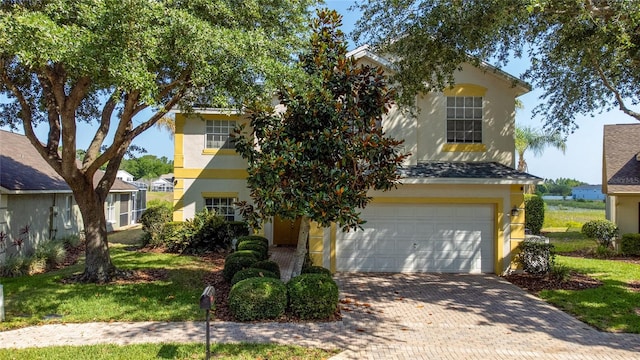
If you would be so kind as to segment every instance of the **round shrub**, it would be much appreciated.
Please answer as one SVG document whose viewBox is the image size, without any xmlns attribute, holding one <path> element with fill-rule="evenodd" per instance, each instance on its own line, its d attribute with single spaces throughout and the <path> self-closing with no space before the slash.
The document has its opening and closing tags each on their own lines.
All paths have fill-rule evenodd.
<svg viewBox="0 0 640 360">
<path fill-rule="evenodd" d="M 173 253 L 183 253 L 188 246 L 189 242 L 188 236 L 186 232 L 186 223 L 181 221 L 172 221 L 166 223 L 162 231 L 160 238 L 160 244 L 149 244 L 153 246 L 162 244 L 166 247 L 168 252 Z"/>
<path fill-rule="evenodd" d="M 266 260 L 268 257 L 268 250 L 262 243 L 258 242 L 247 241 L 243 241 L 238 244 L 237 249 L 239 251 L 247 250 L 254 251 L 260 254 L 258 258 L 261 260 Z"/>
<path fill-rule="evenodd" d="M 155 205 L 148 206 L 146 210 L 142 214 L 140 218 L 140 222 L 142 225 L 142 229 L 145 233 L 146 242 L 147 242 L 154 246 L 160 245 L 161 236 L 165 223 L 171 221 L 172 217 L 172 205 L 168 202 L 164 202 L 153 206 Z"/>
<path fill-rule="evenodd" d="M 251 235 L 249 236 L 243 236 L 239 238 L 238 239 L 238 243 L 245 241 L 258 241 L 264 244 L 265 248 L 269 246 L 269 242 L 268 239 L 262 236 L 256 235 Z"/>
<path fill-rule="evenodd" d="M 266 277 L 255 277 L 240 281 L 233 286 L 229 294 L 229 307 L 236 320 L 241 321 L 247 321 L 278 318 L 284 314 L 287 302 L 287 290 L 285 285 L 280 280 Z"/>
<path fill-rule="evenodd" d="M 293 315 L 297 316 L 302 319 L 322 319 L 327 318 L 334 314 L 338 304 L 339 296 L 339 292 L 338 287 L 334 280 L 324 274 L 302 274 L 290 280 L 287 285 L 287 289 L 289 296 L 289 308 Z"/>
<path fill-rule="evenodd" d="M 543 225 L 544 221 L 544 217 L 545 211 L 544 206 L 544 202 L 540 196 L 534 195 L 525 195 L 525 228 L 529 229 L 533 235 L 539 235 Z"/>
<path fill-rule="evenodd" d="M 592 220 L 585 223 L 582 228 L 582 234 L 590 238 L 596 239 L 599 245 L 607 248 L 611 247 L 612 243 L 617 237 L 619 233 L 618 227 L 612 222 L 608 220 Z"/>
<path fill-rule="evenodd" d="M 308 266 L 310 267 L 303 268 L 302 273 L 305 274 L 324 274 L 332 278 L 332 274 L 330 270 L 326 268 L 319 266 Z"/>
<path fill-rule="evenodd" d="M 261 254 L 259 252 L 252 250 L 239 250 L 241 251 L 236 251 L 228 255 L 227 254 L 227 258 L 242 257 L 254 257 L 258 262 L 261 258 Z"/>
<path fill-rule="evenodd" d="M 249 268 L 258 260 L 253 256 L 238 256 L 232 257 L 228 256 L 225 260 L 223 271 L 223 276 L 226 281 L 230 282 L 238 271 Z"/>
<path fill-rule="evenodd" d="M 627 255 L 632 255 L 636 256 L 640 255 L 640 234 L 636 233 L 627 233 L 623 234 L 620 242 L 620 250 L 622 254 Z"/>
<path fill-rule="evenodd" d="M 277 275 L 278 278 L 280 278 L 281 274 L 279 266 L 275 261 L 269 260 L 262 260 L 264 261 L 259 261 L 253 264 L 252 266 L 253 268 L 262 269 L 269 271 Z"/>
<path fill-rule="evenodd" d="M 266 277 L 270 278 L 279 279 L 279 277 L 274 273 L 267 270 L 252 267 L 238 271 L 233 277 L 231 281 L 232 286 L 241 281 L 247 279 L 257 277 Z"/>
<path fill-rule="evenodd" d="M 533 275 L 543 275 L 549 273 L 553 268 L 555 260 L 555 256 L 554 245 L 540 240 L 526 240 L 519 245 L 520 251 L 517 257 L 518 262 L 522 265 L 524 271 Z"/>
</svg>

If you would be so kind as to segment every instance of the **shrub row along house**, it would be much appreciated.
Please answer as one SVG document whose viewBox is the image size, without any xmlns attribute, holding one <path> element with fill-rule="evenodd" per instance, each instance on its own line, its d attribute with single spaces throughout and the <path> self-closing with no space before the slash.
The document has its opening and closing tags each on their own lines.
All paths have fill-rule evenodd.
<svg viewBox="0 0 640 360">
<path fill-rule="evenodd" d="M 515 98 L 530 91 L 530 87 L 518 79 L 486 64 L 480 67 L 464 64 L 462 70 L 455 74 L 456 85 L 442 92 L 425 94 L 416 100 L 421 111 L 412 116 L 394 106 L 383 120 L 383 128 L 388 135 L 404 141 L 404 151 L 411 154 L 400 169 L 402 177 L 399 188 L 386 192 L 371 192 L 374 201 L 362 211 L 364 231 L 343 232 L 335 226 L 324 228 L 312 225 L 309 241 L 310 256 L 314 264 L 336 271 L 502 273 L 510 267 L 513 251 L 524 238 L 524 219 L 523 186 L 542 182 L 540 178 L 514 169 Z M 175 154 L 174 221 L 187 220 L 204 208 L 215 210 L 228 219 L 240 218 L 233 205 L 237 200 L 251 201 L 245 179 L 247 164 L 235 151 L 229 137 L 235 126 L 249 121 L 242 113 L 212 109 L 196 109 L 195 114 L 176 112 Z M 276 218 L 262 226 L 262 234 L 274 245 L 296 245 L 299 223 Z M 361 63 L 380 66 L 389 71 L 388 61 L 363 46 L 348 53 Z"/>
<path fill-rule="evenodd" d="M 26 137 L 22 135 L 0 130 L 0 235 L 0 265 L 7 256 L 19 253 L 29 253 L 41 243 L 50 239 L 81 234 L 83 229 L 82 217 L 71 190 L 64 180 L 42 158 Z M 136 222 L 136 217 L 145 203 L 145 193 L 129 183 L 116 179 L 105 202 L 105 213 L 107 220 L 108 231 L 117 230 Z M 102 173 L 97 173 L 96 178 L 102 177 Z"/>
</svg>

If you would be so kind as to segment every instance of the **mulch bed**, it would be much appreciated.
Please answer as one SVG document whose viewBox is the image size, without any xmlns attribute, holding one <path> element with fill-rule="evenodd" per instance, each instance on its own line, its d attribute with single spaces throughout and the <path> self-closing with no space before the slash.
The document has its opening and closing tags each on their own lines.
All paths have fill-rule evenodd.
<svg viewBox="0 0 640 360">
<path fill-rule="evenodd" d="M 562 281 L 549 276 L 539 276 L 523 273 L 512 274 L 504 276 L 505 279 L 521 288 L 537 295 L 541 290 L 581 290 L 593 288 L 596 288 L 602 285 L 601 281 L 591 277 L 579 273 L 571 272 L 569 279 Z"/>
</svg>

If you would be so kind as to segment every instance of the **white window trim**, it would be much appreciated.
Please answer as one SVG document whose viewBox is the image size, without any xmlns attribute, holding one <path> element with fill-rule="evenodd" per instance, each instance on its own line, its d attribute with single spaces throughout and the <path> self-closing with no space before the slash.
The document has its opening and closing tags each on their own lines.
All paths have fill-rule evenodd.
<svg viewBox="0 0 640 360">
<path fill-rule="evenodd" d="M 207 149 L 227 149 L 231 150 L 235 148 L 229 139 L 229 135 L 234 131 L 232 130 L 236 127 L 237 121 L 235 120 L 223 120 L 215 119 L 213 120 L 206 120 L 205 125 L 204 148 Z M 216 137 L 226 137 L 226 139 L 223 146 L 213 146 L 219 144 L 221 140 L 211 140 L 211 147 L 210 144 L 209 138 L 211 136 L 212 138 Z M 217 126 L 219 131 L 215 132 Z"/>
</svg>

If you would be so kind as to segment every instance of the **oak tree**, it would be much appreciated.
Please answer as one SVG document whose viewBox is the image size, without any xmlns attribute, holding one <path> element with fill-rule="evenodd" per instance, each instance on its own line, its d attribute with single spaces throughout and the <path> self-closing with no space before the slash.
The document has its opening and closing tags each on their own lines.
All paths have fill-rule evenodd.
<svg viewBox="0 0 640 360">
<path fill-rule="evenodd" d="M 381 125 L 382 117 L 389 109 L 393 96 L 387 85 L 387 80 L 381 68 L 356 64 L 355 59 L 347 58 L 346 44 L 343 33 L 339 29 L 341 18 L 335 11 L 321 10 L 313 24 L 309 49 L 301 55 L 299 65 L 306 74 L 302 85 L 284 87 L 277 93 L 281 107 L 277 110 L 270 106 L 253 106 L 250 111 L 250 135 L 238 128 L 235 138 L 235 148 L 248 162 L 248 184 L 254 205 L 243 204 L 243 212 L 256 225 L 275 216 L 290 219 L 301 219 L 293 276 L 300 273 L 306 253 L 311 220 L 325 227 L 336 221 L 344 230 L 359 228 L 363 222 L 358 212 L 372 200 L 367 194 L 369 189 L 387 190 L 395 186 L 398 178 L 397 168 L 405 157 L 398 152 L 401 142 L 386 136 Z"/>
<path fill-rule="evenodd" d="M 398 73 L 395 79 L 402 85 L 401 100 L 409 105 L 417 93 L 430 90 L 439 90 L 453 83 L 453 74 L 465 61 L 479 66 L 484 61 L 495 61 L 500 67 L 512 57 L 529 56 L 532 66 L 522 75 L 543 90 L 542 102 L 533 113 L 544 118 L 546 128 L 568 133 L 576 128 L 575 119 L 577 115 L 590 115 L 615 108 L 640 121 L 640 113 L 637 109 L 640 98 L 640 0 L 376 0 L 358 1 L 357 6 L 364 14 L 357 24 L 356 38 L 376 44 L 380 51 L 391 54 Z"/>
<path fill-rule="evenodd" d="M 22 1 L 2 1 L 0 10 L 0 125 L 20 126 L 31 143 L 48 163 L 70 186 L 82 215 L 86 237 L 86 263 L 83 279 L 94 282 L 108 281 L 116 271 L 108 253 L 107 230 L 103 205 L 125 153 L 137 136 L 154 125 L 175 106 L 188 110 L 194 105 L 216 107 L 237 104 L 268 89 L 272 79 L 280 79 L 290 66 L 290 56 L 300 43 L 300 34 L 305 31 L 309 8 L 315 0 L 166 0 L 56 0 Z M 88 134 L 78 134 L 77 124 L 84 121 L 95 123 L 95 132 L 83 158 L 76 162 L 77 139 Z M 46 138 L 39 140 L 34 129 L 37 125 L 47 128 Z M 94 173 L 106 164 L 105 173 L 97 183 L 93 182 Z"/>
</svg>

